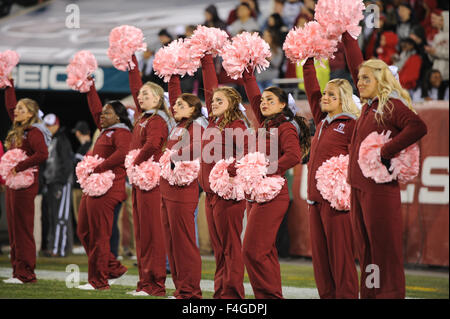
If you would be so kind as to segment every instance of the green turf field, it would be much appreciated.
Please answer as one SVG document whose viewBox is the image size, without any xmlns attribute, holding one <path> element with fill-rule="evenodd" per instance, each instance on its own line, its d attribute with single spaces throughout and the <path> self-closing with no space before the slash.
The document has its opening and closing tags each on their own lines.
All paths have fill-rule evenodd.
<svg viewBox="0 0 450 319">
<path fill-rule="evenodd" d="M 70 298 L 121 299 L 132 298 L 137 298 L 124 293 L 136 287 L 129 286 L 113 285 L 110 290 L 104 291 L 83 291 L 76 289 L 68 289 L 64 281 L 50 280 L 38 280 L 36 284 L 18 285 L 5 284 L 1 279 L 0 284 L 0 298 L 47 298 L 51 299 Z M 449 284 L 448 277 L 440 277 L 406 274 L 406 289 L 407 297 L 414 298 L 439 299 L 449 299 Z M 315 284 L 313 270 L 310 265 L 306 265 L 294 263 L 283 263 L 282 261 L 281 266 L 282 282 L 283 286 L 287 286 L 303 288 L 315 288 Z M 39 257 L 37 260 L 37 270 L 46 270 L 65 271 L 68 264 L 75 264 L 79 266 L 81 272 L 87 272 L 87 257 L 75 255 L 64 258 L 53 258 Z M 215 265 L 214 261 L 209 258 L 203 258 L 202 267 L 202 279 L 214 280 Z M 123 262 L 129 269 L 127 275 L 138 275 L 137 267 L 133 265 L 134 261 L 126 258 Z M 5 254 L 0 257 L 0 268 L 10 267 L 9 259 Z M 203 298 L 212 298 L 212 292 L 203 291 Z M 245 274 L 244 282 L 249 282 L 247 274 Z M 166 293 L 171 294 L 172 290 L 168 289 Z M 158 298 L 156 297 L 143 297 L 146 298 Z"/>
</svg>

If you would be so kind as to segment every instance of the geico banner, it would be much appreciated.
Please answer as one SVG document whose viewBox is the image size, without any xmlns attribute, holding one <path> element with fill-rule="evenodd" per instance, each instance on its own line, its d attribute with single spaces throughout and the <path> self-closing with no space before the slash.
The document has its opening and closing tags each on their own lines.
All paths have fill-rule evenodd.
<svg viewBox="0 0 450 319">
<path fill-rule="evenodd" d="M 16 89 L 43 90 L 67 91 L 72 89 L 66 84 L 67 75 L 66 71 L 67 65 L 24 64 L 19 64 L 13 70 L 12 75 L 15 81 Z M 99 67 L 94 73 L 96 89 L 101 92 L 125 93 L 129 93 L 128 74 L 112 67 L 108 68 L 106 67 L 101 68 Z"/>
<path fill-rule="evenodd" d="M 448 266 L 449 262 L 449 106 L 448 102 L 434 101 L 421 104 L 413 105 L 419 115 L 425 122 L 428 128 L 428 133 L 419 143 L 421 154 L 421 167 L 418 177 L 412 182 L 406 185 L 401 185 L 401 193 L 404 228 L 403 234 L 404 238 L 404 254 L 406 263 Z M 292 188 L 293 202 L 288 213 L 288 219 L 290 242 L 290 255 L 311 256 L 309 228 L 309 219 L 306 200 L 307 192 L 307 165 L 300 165 L 294 168 L 294 176 Z M 307 118 L 311 116 L 307 102 L 298 100 L 298 105 Z"/>
</svg>

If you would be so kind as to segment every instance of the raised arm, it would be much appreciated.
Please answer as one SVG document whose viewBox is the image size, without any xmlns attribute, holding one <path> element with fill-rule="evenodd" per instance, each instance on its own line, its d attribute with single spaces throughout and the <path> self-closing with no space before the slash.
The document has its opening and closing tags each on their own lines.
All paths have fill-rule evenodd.
<svg viewBox="0 0 450 319">
<path fill-rule="evenodd" d="M 253 72 L 245 71 L 244 70 L 243 77 L 245 90 L 250 103 L 252 109 L 257 121 L 261 124 L 264 120 L 263 116 L 260 109 L 261 97 L 261 93 L 254 75 Z"/>
<path fill-rule="evenodd" d="M 344 45 L 345 54 L 348 67 L 352 76 L 355 85 L 357 88 L 359 67 L 364 61 L 363 55 L 357 41 L 347 32 L 342 35 L 342 41 Z"/>
<path fill-rule="evenodd" d="M 305 90 L 313 118 L 316 127 L 320 121 L 326 116 L 326 113 L 322 112 L 320 102 L 322 95 L 319 83 L 317 79 L 315 67 L 313 58 L 309 58 L 306 62 L 303 67 L 303 71 L 304 79 Z"/>
<path fill-rule="evenodd" d="M 91 85 L 89 92 L 87 92 L 87 99 L 90 111 L 96 125 L 99 130 L 103 129 L 102 128 L 100 124 L 100 117 L 102 110 L 103 106 L 97 92 L 95 87 L 95 83 Z"/>
<path fill-rule="evenodd" d="M 139 91 L 143 84 L 139 70 L 138 62 L 136 57 L 133 53 L 132 58 L 132 60 L 135 65 L 134 69 L 130 69 L 128 73 L 129 77 L 129 82 L 130 90 L 134 100 L 138 114 L 142 113 L 142 110 L 138 101 L 138 97 Z"/>
<path fill-rule="evenodd" d="M 208 54 L 201 59 L 202 70 L 202 74 L 204 86 L 205 100 L 207 109 L 209 115 L 212 114 L 212 109 L 211 104 L 212 102 L 213 92 L 218 86 L 218 81 L 213 60 L 212 55 Z"/>
<path fill-rule="evenodd" d="M 17 100 L 14 86 L 14 82 L 13 79 L 10 79 L 11 85 L 11 87 L 6 87 L 5 92 L 5 104 L 7 112 L 12 122 L 13 120 L 14 122 L 14 110 L 17 104 Z"/>
<path fill-rule="evenodd" d="M 173 107 L 175 104 L 177 99 L 182 93 L 180 82 L 180 76 L 178 75 L 172 75 L 168 84 L 169 100 L 171 113 L 173 114 Z"/>
<path fill-rule="evenodd" d="M 284 172 L 302 162 L 302 156 L 299 142 L 299 138 L 298 134 L 296 130 L 292 124 L 285 124 L 287 127 L 280 132 L 279 141 L 281 145 L 282 155 L 278 160 L 278 165 L 276 174 L 280 175 Z"/>
</svg>

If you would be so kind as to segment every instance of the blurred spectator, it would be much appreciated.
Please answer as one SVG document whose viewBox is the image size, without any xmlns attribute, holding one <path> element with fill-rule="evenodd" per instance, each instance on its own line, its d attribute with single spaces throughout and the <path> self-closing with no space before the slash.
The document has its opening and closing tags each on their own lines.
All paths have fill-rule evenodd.
<svg viewBox="0 0 450 319">
<path fill-rule="evenodd" d="M 48 113 L 44 118 L 44 123 L 52 135 L 52 140 L 49 147 L 49 153 L 45 169 L 43 174 L 46 182 L 47 190 L 45 194 L 47 209 L 46 213 L 48 218 L 47 249 L 45 255 L 51 257 L 59 256 L 64 257 L 72 250 L 73 240 L 73 230 L 71 208 L 71 197 L 72 191 L 71 178 L 73 171 L 73 151 L 69 140 L 65 133 L 65 128 L 60 126 L 60 122 L 57 116 L 52 113 Z"/>
<path fill-rule="evenodd" d="M 412 96 L 413 102 L 421 102 L 433 100 L 442 100 L 449 101 L 449 88 L 448 83 L 443 82 L 442 76 L 439 70 L 430 70 L 427 74 L 423 83 L 414 93 Z"/>
<path fill-rule="evenodd" d="M 263 34 L 263 39 L 270 45 L 270 49 L 272 54 L 270 60 L 270 64 L 268 68 L 260 73 L 256 73 L 255 77 L 261 90 L 261 91 L 273 84 L 272 80 L 279 77 L 280 69 L 283 59 L 283 53 L 281 45 L 281 40 L 278 33 L 274 31 L 267 29 Z"/>
<path fill-rule="evenodd" d="M 255 1 L 247 0 L 240 0 L 240 3 L 235 9 L 231 10 L 229 14 L 226 22 L 228 26 L 229 26 L 239 19 L 238 14 L 237 12 L 240 5 L 240 4 L 245 3 L 249 5 L 251 12 L 251 17 L 255 19 L 255 22 L 257 19 L 259 14 L 260 13 L 256 11 L 256 3 Z"/>
<path fill-rule="evenodd" d="M 259 27 L 256 21 L 252 16 L 250 6 L 244 2 L 239 5 L 237 9 L 237 15 L 238 19 L 229 26 L 229 33 L 233 36 L 237 35 L 243 31 L 253 32 L 254 31 L 258 31 Z"/>
<path fill-rule="evenodd" d="M 384 29 L 384 25 L 386 18 L 382 13 L 380 16 L 379 24 L 379 28 L 372 28 L 372 31 L 368 37 L 363 44 L 363 53 L 366 60 L 368 60 L 374 57 L 378 56 L 377 52 L 378 47 L 380 47 L 381 36 L 386 30 Z"/>
<path fill-rule="evenodd" d="M 309 20 L 310 21 L 314 19 L 315 8 L 316 2 L 315 0 L 303 0 L 304 6 L 302 7 L 300 12 L 299 15 L 302 15 L 308 18 Z"/>
<path fill-rule="evenodd" d="M 407 38 L 400 41 L 401 50 L 397 58 L 396 56 L 394 65 L 398 66 L 399 72 L 399 79 L 402 86 L 407 90 L 414 90 L 416 87 L 419 79 L 422 62 L 421 56 L 417 54 L 415 42 L 411 38 Z"/>
<path fill-rule="evenodd" d="M 425 50 L 428 54 L 430 58 L 433 63 L 433 69 L 437 69 L 441 72 L 443 80 L 448 82 L 449 78 L 449 11 L 443 11 L 440 16 L 435 16 L 432 20 L 432 25 L 436 28 L 440 30 L 436 35 L 432 41 L 429 46 L 425 46 Z"/>
<path fill-rule="evenodd" d="M 380 45 L 377 49 L 376 51 L 377 57 L 385 62 L 386 64 L 391 65 L 394 63 L 393 58 L 397 53 L 398 38 L 397 34 L 391 31 L 385 31 L 387 32 L 383 32 L 380 38 Z"/>
<path fill-rule="evenodd" d="M 168 29 L 161 29 L 158 34 L 159 40 L 161 44 L 161 46 L 164 46 L 168 44 L 173 41 L 173 36 L 166 30 Z"/>
<path fill-rule="evenodd" d="M 226 31 L 227 27 L 227 24 L 219 17 L 217 9 L 215 5 L 211 4 L 206 8 L 204 13 L 205 17 L 205 22 L 202 24 L 208 27 L 213 27 L 221 29 Z"/>
<path fill-rule="evenodd" d="M 87 122 L 83 121 L 78 121 L 75 126 L 71 131 L 76 137 L 80 144 L 76 151 L 74 155 L 74 167 L 80 162 L 89 150 L 92 144 L 91 139 L 90 133 L 90 129 Z M 78 211 L 81 200 L 82 195 L 82 191 L 77 179 L 74 168 L 73 172 L 73 182 L 72 199 L 72 203 L 75 220 L 78 223 Z"/>
<path fill-rule="evenodd" d="M 428 42 L 432 41 L 434 37 L 439 31 L 439 30 L 433 27 L 431 22 L 432 16 L 433 14 L 437 15 L 441 15 L 442 11 L 441 9 L 438 9 L 437 4 L 438 5 L 436 0 L 424 0 L 423 5 L 425 9 L 425 16 L 421 23 L 422 27 L 425 29 L 426 37 L 427 42 Z"/>
<path fill-rule="evenodd" d="M 153 67 L 154 53 L 147 45 L 147 49 L 143 53 L 139 52 L 136 52 L 136 59 L 137 57 L 140 72 L 142 81 L 144 84 L 145 82 L 154 80 L 155 75 L 153 73 Z"/>
<path fill-rule="evenodd" d="M 399 6 L 397 10 L 398 15 L 399 19 L 399 24 L 397 25 L 396 32 L 400 40 L 400 41 L 404 39 L 408 38 L 414 25 L 415 25 L 412 7 L 407 3 L 402 2 Z"/>
<path fill-rule="evenodd" d="M 1 175 L 0 176 L 0 193 L 1 193 L 5 192 L 6 188 L 5 184 L 5 180 L 3 179 Z M 2 142 L 0 140 L 0 160 L 4 153 L 4 150 Z M 1 219 L 1 215 L 0 213 L 0 217 Z"/>
<path fill-rule="evenodd" d="M 185 35 L 184 33 L 185 38 L 187 38 L 191 37 L 196 28 L 196 26 L 194 25 L 187 25 L 185 28 Z"/>
<path fill-rule="evenodd" d="M 293 27 L 296 19 L 300 13 L 302 8 L 304 4 L 298 0 L 288 0 L 284 3 L 282 15 L 284 22 L 290 30 Z"/>
<path fill-rule="evenodd" d="M 426 38 L 425 32 L 424 28 L 420 25 L 413 26 L 413 28 L 409 37 L 415 42 L 417 52 L 420 56 L 422 60 L 422 64 L 420 72 L 420 77 L 418 85 L 422 85 L 423 79 L 425 79 L 427 72 L 431 69 L 433 64 L 425 50 Z"/>
</svg>

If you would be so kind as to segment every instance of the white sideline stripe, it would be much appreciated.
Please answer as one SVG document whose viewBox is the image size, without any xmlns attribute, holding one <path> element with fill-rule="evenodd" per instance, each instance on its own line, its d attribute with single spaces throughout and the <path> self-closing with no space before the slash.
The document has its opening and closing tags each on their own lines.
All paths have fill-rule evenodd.
<svg viewBox="0 0 450 319">
<path fill-rule="evenodd" d="M 284 286 L 282 288 L 284 298 L 289 299 L 318 299 L 319 296 L 316 288 L 303 288 Z M 48 280 L 53 280 L 64 281 L 69 273 L 61 271 L 37 270 L 35 271 L 38 281 L 39 279 Z M 135 275 L 127 275 L 122 278 L 120 278 L 114 282 L 114 285 L 118 285 L 135 287 L 139 277 Z M 214 292 L 214 280 L 201 280 L 201 290 L 204 291 Z M 10 278 L 12 273 L 12 268 L 1 267 L 0 270 L 0 277 Z M 244 283 L 245 293 L 246 295 L 253 296 L 253 291 L 249 283 Z M 171 289 L 175 289 L 171 276 L 166 278 L 166 288 Z M 80 272 L 80 284 L 87 282 L 87 272 Z"/>
</svg>

